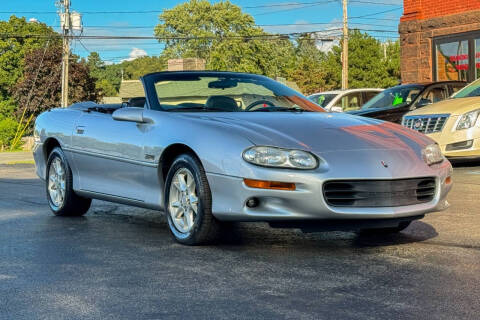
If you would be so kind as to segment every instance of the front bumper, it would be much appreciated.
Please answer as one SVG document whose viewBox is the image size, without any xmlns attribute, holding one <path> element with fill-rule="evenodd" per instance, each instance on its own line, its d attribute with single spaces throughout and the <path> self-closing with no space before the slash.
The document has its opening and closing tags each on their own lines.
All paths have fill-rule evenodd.
<svg viewBox="0 0 480 320">
<path fill-rule="evenodd" d="M 328 180 L 334 180 L 332 176 L 324 177 L 320 174 L 313 172 L 281 172 L 278 177 L 278 170 L 269 170 L 277 173 L 276 177 L 261 176 L 265 169 L 260 170 L 260 176 L 245 177 L 251 179 L 262 179 L 295 183 L 298 188 L 294 191 L 288 191 L 248 188 L 243 181 L 243 177 L 235 177 L 211 173 L 207 173 L 208 179 L 212 193 L 212 212 L 219 220 L 236 221 L 282 221 L 356 219 L 382 219 L 420 216 L 430 212 L 441 211 L 448 207 L 446 197 L 451 188 L 452 184 L 446 184 L 445 180 L 452 174 L 452 167 L 448 161 L 444 161 L 442 164 L 436 165 L 434 170 L 436 174 L 427 176 L 435 176 L 436 184 L 436 193 L 434 199 L 430 202 L 413 205 L 394 207 L 334 207 L 327 204 L 322 194 L 323 183 Z M 252 197 L 259 198 L 259 206 L 250 209 L 245 203 Z"/>
<path fill-rule="evenodd" d="M 480 159 L 480 126 L 475 126 L 469 129 L 461 130 L 455 130 L 459 116 L 450 116 L 445 126 L 441 132 L 432 133 L 426 135 L 438 143 L 444 155 L 448 158 L 453 160 L 468 159 Z M 472 145 L 467 148 L 462 148 L 454 150 L 450 150 L 446 147 L 462 142 L 469 141 L 472 140 Z"/>
</svg>

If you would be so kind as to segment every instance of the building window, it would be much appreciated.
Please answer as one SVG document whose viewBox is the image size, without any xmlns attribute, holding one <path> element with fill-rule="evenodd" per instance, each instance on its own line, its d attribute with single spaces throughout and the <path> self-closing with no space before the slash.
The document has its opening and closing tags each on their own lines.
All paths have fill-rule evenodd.
<svg viewBox="0 0 480 320">
<path fill-rule="evenodd" d="M 480 77 L 480 31 L 469 32 L 433 38 L 433 69 L 434 80 L 438 81 L 451 80 L 456 80 L 472 82 Z"/>
<path fill-rule="evenodd" d="M 454 80 L 468 81 L 469 61 L 469 44 L 468 40 L 460 40 L 443 43 L 436 44 L 436 58 L 437 80 L 439 81 Z"/>
</svg>

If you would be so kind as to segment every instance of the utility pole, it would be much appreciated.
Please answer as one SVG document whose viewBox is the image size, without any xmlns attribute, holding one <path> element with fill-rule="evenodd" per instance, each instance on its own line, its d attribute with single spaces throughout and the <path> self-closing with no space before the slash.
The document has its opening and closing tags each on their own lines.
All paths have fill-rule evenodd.
<svg viewBox="0 0 480 320">
<path fill-rule="evenodd" d="M 348 23 L 347 4 L 347 0 L 342 0 L 343 4 L 343 41 L 342 64 L 342 88 L 343 90 L 348 89 Z"/>
<path fill-rule="evenodd" d="M 69 77 L 69 69 L 70 47 L 70 35 L 72 31 L 70 11 L 70 0 L 60 0 L 59 4 L 60 6 L 60 11 L 59 13 L 61 22 L 63 40 L 62 53 L 62 82 L 61 107 L 68 107 Z"/>
</svg>

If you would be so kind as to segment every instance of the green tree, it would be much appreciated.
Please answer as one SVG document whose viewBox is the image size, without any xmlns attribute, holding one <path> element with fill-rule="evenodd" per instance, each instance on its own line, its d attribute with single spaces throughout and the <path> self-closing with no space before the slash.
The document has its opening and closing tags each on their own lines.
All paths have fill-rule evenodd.
<svg viewBox="0 0 480 320">
<path fill-rule="evenodd" d="M 117 72 L 117 68 L 106 65 L 102 60 L 100 56 L 97 52 L 91 52 L 87 58 L 86 63 L 88 67 L 89 71 L 89 75 L 95 80 L 95 85 L 96 89 L 101 96 L 115 96 L 118 94 L 121 78 L 120 72 Z"/>
<path fill-rule="evenodd" d="M 384 58 L 387 74 L 388 72 L 388 81 L 385 82 L 385 87 L 389 86 L 393 86 L 399 84 L 401 80 L 400 65 L 400 44 L 399 40 L 393 42 L 391 41 L 384 43 L 385 48 L 384 52 L 386 53 Z"/>
<path fill-rule="evenodd" d="M 239 71 L 258 73 L 274 77 L 284 75 L 283 71 L 291 61 L 292 45 L 288 40 L 277 39 L 273 41 L 265 41 L 268 34 L 255 24 L 253 17 L 242 12 L 241 8 L 228 1 L 212 3 L 206 0 L 191 0 L 162 13 L 160 17 L 160 23 L 154 28 L 155 35 L 161 43 L 165 43 L 165 49 L 163 54 L 164 58 L 189 58 L 193 57 L 206 59 L 207 69 Z"/>
<path fill-rule="evenodd" d="M 382 44 L 376 39 L 366 33 L 362 33 L 358 30 L 354 30 L 349 33 L 349 88 L 376 87 L 389 87 L 398 83 L 399 66 L 399 46 L 395 45 L 387 45 L 387 50 L 388 54 L 385 56 Z M 324 65 L 327 73 L 328 84 L 337 88 L 341 86 L 341 75 L 342 65 L 341 61 L 342 45 L 342 41 L 340 44 L 334 47 L 327 55 Z M 395 57 L 398 57 L 398 63 L 397 61 Z"/>
<path fill-rule="evenodd" d="M 0 21 L 0 34 L 13 34 L 17 37 L 2 37 L 0 40 L 0 100 L 7 100 L 9 96 L 9 91 L 18 81 L 22 77 L 24 68 L 24 58 L 31 50 L 44 47 L 47 45 L 53 45 L 59 42 L 59 38 L 54 37 L 58 35 L 52 28 L 43 23 L 35 22 L 27 22 L 24 17 L 19 18 L 12 15 L 8 21 Z M 25 37 L 25 35 L 36 35 L 51 36 L 55 38 L 47 39 L 46 37 Z"/>
<path fill-rule="evenodd" d="M 28 53 L 25 58 L 24 75 L 21 81 L 19 81 L 13 90 L 13 96 L 17 104 L 23 108 L 16 109 L 16 113 L 20 118 L 25 109 L 26 120 L 48 109 L 60 106 L 61 92 L 61 47 L 57 46 L 51 46 L 45 51 L 42 49 L 36 49 Z M 90 76 L 87 64 L 83 61 L 79 61 L 77 56 L 71 56 L 71 62 L 69 72 L 69 103 L 73 103 L 83 101 L 97 101 L 100 97 L 97 92 L 95 86 L 95 79 Z M 38 62 L 43 58 L 42 68 L 38 69 Z"/>
<path fill-rule="evenodd" d="M 290 69 L 288 75 L 289 80 L 296 82 L 304 94 L 309 94 L 330 89 L 327 85 L 326 78 L 327 73 L 324 68 L 325 53 L 318 49 L 314 40 L 309 36 L 305 36 L 298 39 L 295 51 L 295 64 L 294 68 Z"/>
<path fill-rule="evenodd" d="M 10 118 L 6 118 L 2 119 L 0 117 L 0 151 L 4 151 L 11 143 L 15 135 L 15 133 L 17 129 L 18 123 L 14 120 Z"/>
<path fill-rule="evenodd" d="M 137 59 L 122 62 L 120 65 L 121 70 L 123 70 L 125 79 L 132 79 L 137 80 L 142 76 L 149 73 L 155 72 L 162 71 L 166 70 L 167 64 L 167 60 L 164 56 L 159 57 L 153 56 L 144 56 L 146 57 L 135 58 Z"/>
</svg>

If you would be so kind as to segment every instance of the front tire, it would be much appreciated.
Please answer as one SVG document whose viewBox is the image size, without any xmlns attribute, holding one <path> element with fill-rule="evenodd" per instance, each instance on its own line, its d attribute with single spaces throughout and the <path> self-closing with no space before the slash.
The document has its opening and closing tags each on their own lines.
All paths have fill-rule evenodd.
<svg viewBox="0 0 480 320">
<path fill-rule="evenodd" d="M 207 243 L 217 238 L 220 230 L 220 223 L 212 214 L 212 201 L 210 189 L 204 169 L 199 160 L 195 157 L 189 154 L 182 154 L 175 159 L 168 172 L 165 185 L 164 200 L 164 206 L 169 228 L 175 240 L 183 244 L 190 245 L 197 245 Z"/>
<path fill-rule="evenodd" d="M 82 216 L 87 212 L 91 204 L 91 199 L 85 198 L 77 195 L 73 189 L 73 182 L 71 170 L 62 149 L 59 147 L 55 147 L 49 155 L 47 163 L 46 178 L 46 188 L 47 198 L 50 208 L 55 215 L 60 216 Z"/>
</svg>

